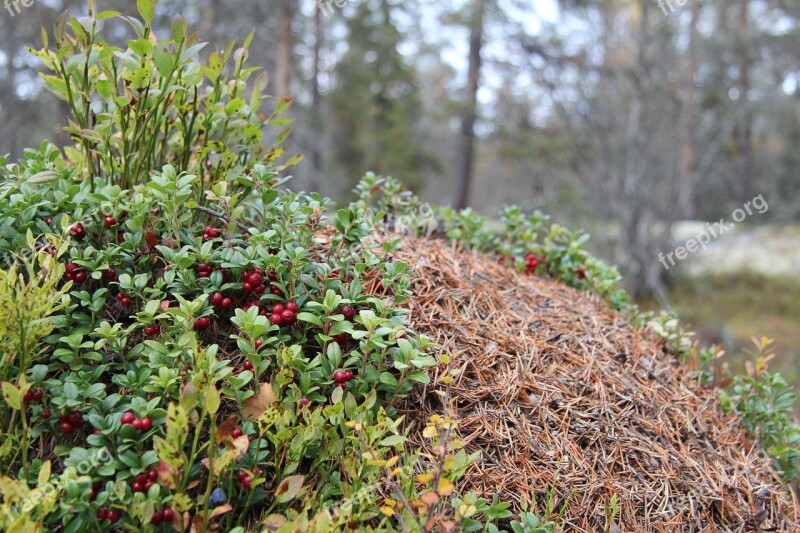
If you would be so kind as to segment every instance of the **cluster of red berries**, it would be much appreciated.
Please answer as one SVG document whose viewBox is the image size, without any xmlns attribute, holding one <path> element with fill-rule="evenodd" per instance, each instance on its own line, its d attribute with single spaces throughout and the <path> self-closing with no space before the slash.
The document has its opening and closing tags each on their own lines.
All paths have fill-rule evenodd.
<svg viewBox="0 0 800 533">
<path fill-rule="evenodd" d="M 104 217 L 104 223 L 106 227 L 107 228 L 111 228 L 117 225 L 117 221 L 115 217 L 113 215 L 109 214 L 105 214 Z"/>
<path fill-rule="evenodd" d="M 216 292 L 211 295 L 210 299 L 210 303 L 215 306 L 220 307 L 224 309 L 228 309 L 232 306 L 232 302 L 231 298 L 225 296 L 220 292 Z"/>
<path fill-rule="evenodd" d="M 157 482 L 158 474 L 154 468 L 149 468 L 147 472 L 138 474 L 135 476 L 131 484 L 131 488 L 134 493 L 141 492 L 147 492 Z"/>
<path fill-rule="evenodd" d="M 297 303 L 293 301 L 289 301 L 285 305 L 277 303 L 272 306 L 271 312 L 269 319 L 271 324 L 279 326 L 285 325 L 286 326 L 290 326 L 296 323 L 297 321 L 296 313 L 298 312 L 298 307 Z"/>
<path fill-rule="evenodd" d="M 74 430 L 83 428 L 84 424 L 84 420 L 82 414 L 76 411 L 74 411 L 68 414 L 64 413 L 58 415 L 60 423 L 59 429 L 64 434 L 71 434 Z"/>
<path fill-rule="evenodd" d="M 117 522 L 122 516 L 122 511 L 117 509 L 109 510 L 102 508 L 97 511 L 97 515 L 98 519 L 103 520 L 108 520 L 113 523 Z"/>
<path fill-rule="evenodd" d="M 248 293 L 252 293 L 258 296 L 262 295 L 266 291 L 265 282 L 265 274 L 262 269 L 255 267 L 251 269 L 244 269 L 241 275 L 241 279 L 243 283 L 243 290 Z M 271 270 L 266 274 L 266 278 L 272 281 L 277 281 L 277 275 L 278 274 Z M 273 284 L 270 284 L 270 291 L 274 294 L 276 294 L 276 288 L 279 292 L 281 290 Z"/>
<path fill-rule="evenodd" d="M 221 232 L 217 229 L 210 226 L 206 226 L 203 231 L 203 240 L 208 241 L 217 238 L 221 237 Z"/>
<path fill-rule="evenodd" d="M 222 267 L 214 267 L 205 263 L 198 263 L 195 268 L 198 277 L 203 278 L 209 278 L 214 270 L 221 271 L 224 275 L 225 271 Z"/>
<path fill-rule="evenodd" d="M 237 479 L 241 485 L 245 490 L 250 490 L 251 488 L 252 479 L 248 473 L 243 470 L 239 470 L 236 475 Z M 257 467 L 253 469 L 254 473 L 258 475 L 262 475 L 263 471 L 261 467 Z"/>
<path fill-rule="evenodd" d="M 29 402 L 38 403 L 43 399 L 44 395 L 44 391 L 41 389 L 34 389 L 36 390 L 26 392 L 23 396 L 23 401 L 27 403 Z"/>
<path fill-rule="evenodd" d="M 131 297 L 123 293 L 119 293 L 117 296 L 117 299 L 121 305 L 125 307 L 129 307 L 132 305 L 133 301 Z"/>
<path fill-rule="evenodd" d="M 86 233 L 83 226 L 79 221 L 71 227 L 69 231 L 70 235 L 79 241 L 81 241 L 86 237 Z"/>
<path fill-rule="evenodd" d="M 195 320 L 193 326 L 195 330 L 199 332 L 207 330 L 211 324 L 211 320 L 209 316 L 205 316 L 199 318 Z"/>
<path fill-rule="evenodd" d="M 146 337 L 155 338 L 161 335 L 162 331 L 161 325 L 156 324 L 144 326 L 143 331 Z"/>
<path fill-rule="evenodd" d="M 352 370 L 336 370 L 333 374 L 333 379 L 337 386 L 341 388 L 344 388 L 347 382 L 351 381 L 354 377 L 354 374 Z"/>
<path fill-rule="evenodd" d="M 151 525 L 157 526 L 163 523 L 171 523 L 174 517 L 174 511 L 170 507 L 166 507 L 161 510 L 154 511 L 153 515 L 150 521 Z"/>
<path fill-rule="evenodd" d="M 140 419 L 135 417 L 135 415 L 131 412 L 127 412 L 122 415 L 121 419 L 121 423 L 124 425 L 131 424 L 136 430 L 143 431 L 148 431 L 152 426 L 152 418 L 146 417 Z"/>
<path fill-rule="evenodd" d="M 66 270 L 64 278 L 69 281 L 74 281 L 77 283 L 83 283 L 87 278 L 87 272 L 78 265 L 74 263 L 67 263 L 66 266 Z"/>
<path fill-rule="evenodd" d="M 530 253 L 525 256 L 526 267 L 525 270 L 526 274 L 531 275 L 535 273 L 536 269 L 541 262 L 538 256 L 534 254 Z"/>
</svg>

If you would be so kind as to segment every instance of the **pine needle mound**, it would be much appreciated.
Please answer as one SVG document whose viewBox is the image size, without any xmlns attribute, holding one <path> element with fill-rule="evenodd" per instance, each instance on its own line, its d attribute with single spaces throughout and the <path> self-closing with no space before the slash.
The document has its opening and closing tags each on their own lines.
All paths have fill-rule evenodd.
<svg viewBox="0 0 800 533">
<path fill-rule="evenodd" d="M 699 531 L 798 530 L 797 508 L 776 474 L 733 417 L 720 412 L 715 391 L 700 387 L 652 335 L 631 326 L 625 318 L 589 295 L 547 279 L 521 275 L 486 256 L 450 248 L 436 239 L 409 239 L 394 258 L 409 263 L 413 270 L 412 326 L 438 342 L 448 354 L 464 353 L 455 362 L 460 371 L 452 388 L 460 424 L 460 435 L 469 453 L 480 449 L 483 458 L 468 472 L 458 489 L 513 502 L 516 510 L 534 509 L 542 513 L 549 498 L 569 531 Z M 431 412 L 442 412 L 437 396 L 423 390 L 403 408 L 419 429 Z M 620 504 L 615 522 L 606 524 L 613 494 Z M 416 445 L 425 447 L 421 435 L 411 436 Z"/>
</svg>

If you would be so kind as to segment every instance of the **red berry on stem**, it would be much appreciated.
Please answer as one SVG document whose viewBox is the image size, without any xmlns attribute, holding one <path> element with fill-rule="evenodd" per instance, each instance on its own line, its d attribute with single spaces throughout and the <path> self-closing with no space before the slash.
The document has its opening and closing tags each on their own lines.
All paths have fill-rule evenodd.
<svg viewBox="0 0 800 533">
<path fill-rule="evenodd" d="M 144 431 L 148 431 L 152 426 L 152 419 L 148 417 L 144 417 L 146 418 L 141 419 L 141 430 Z"/>
<path fill-rule="evenodd" d="M 153 515 L 150 521 L 150 524 L 156 526 L 160 525 L 162 522 L 162 514 L 160 511 L 156 510 L 157 511 L 154 511 Z"/>
<path fill-rule="evenodd" d="M 243 365 L 243 368 L 246 370 L 251 371 L 255 368 L 249 360 L 246 360 Z"/>
<path fill-rule="evenodd" d="M 231 432 L 231 436 L 234 438 L 236 438 L 241 437 L 243 433 L 241 429 L 240 428 L 236 428 Z"/>
<path fill-rule="evenodd" d="M 348 305 L 343 305 L 340 310 L 345 319 L 349 321 L 352 321 L 356 314 L 356 311 L 352 306 Z"/>
<path fill-rule="evenodd" d="M 158 478 L 158 473 L 156 469 L 152 468 L 150 468 L 147 473 L 147 476 L 149 480 L 155 482 Z"/>
<path fill-rule="evenodd" d="M 296 302 L 294 301 L 288 301 L 286 305 L 286 310 L 288 310 L 296 314 L 298 312 L 299 308 Z"/>
<path fill-rule="evenodd" d="M 154 482 L 149 480 L 143 484 L 143 492 L 146 492 L 150 490 L 150 489 L 154 484 Z"/>
<path fill-rule="evenodd" d="M 38 402 L 42 400 L 44 396 L 44 391 L 41 389 L 37 389 L 32 392 L 32 393 L 34 401 Z"/>
<path fill-rule="evenodd" d="M 43 410 L 40 415 L 42 419 L 47 420 L 50 418 L 51 414 L 52 413 L 48 410 Z"/>
<path fill-rule="evenodd" d="M 137 430 L 141 430 L 142 428 L 142 420 L 140 419 L 135 419 L 132 423 L 133 427 Z"/>
<path fill-rule="evenodd" d="M 275 303 L 272 308 L 272 312 L 273 314 L 277 314 L 279 315 L 283 313 L 285 309 L 284 305 L 280 304 L 281 303 Z"/>
<path fill-rule="evenodd" d="M 351 370 L 346 370 L 345 373 L 345 380 L 349 382 L 350 381 L 353 379 L 354 375 L 353 371 Z"/>
<path fill-rule="evenodd" d="M 135 476 L 134 481 L 143 484 L 148 480 L 147 475 L 146 473 L 140 473 Z"/>
<path fill-rule="evenodd" d="M 281 315 L 283 323 L 287 325 L 291 325 L 295 323 L 296 321 L 296 316 L 293 312 L 289 310 L 286 310 L 281 313 Z"/>
<path fill-rule="evenodd" d="M 70 423 L 66 422 L 62 422 L 60 425 L 60 431 L 64 434 L 68 434 L 72 433 L 73 429 L 73 427 Z"/>
<path fill-rule="evenodd" d="M 224 299 L 224 297 L 222 293 L 218 292 L 215 293 L 210 296 L 210 301 L 212 305 L 217 306 L 221 306 Z"/>
<path fill-rule="evenodd" d="M 98 519 L 103 520 L 105 520 L 108 516 L 108 512 L 105 508 L 102 508 L 98 509 L 97 514 Z"/>
<path fill-rule="evenodd" d="M 137 481 L 132 484 L 132 491 L 135 493 L 142 492 L 143 490 L 143 485 Z"/>
<path fill-rule="evenodd" d="M 283 324 L 283 320 L 281 315 L 276 314 L 272 314 L 269 319 L 271 324 L 275 325 L 280 326 Z"/>
<path fill-rule="evenodd" d="M 170 522 L 173 520 L 174 516 L 174 511 L 169 507 L 165 507 L 161 512 L 163 521 L 166 522 Z"/>
<path fill-rule="evenodd" d="M 87 280 L 87 275 L 85 271 L 81 271 L 74 273 L 74 281 L 78 283 L 82 283 Z"/>
<path fill-rule="evenodd" d="M 125 412 L 121 417 L 121 422 L 123 425 L 128 424 L 132 424 L 135 420 L 135 415 L 131 412 Z"/>
<path fill-rule="evenodd" d="M 225 309 L 227 309 L 231 307 L 232 305 L 232 301 L 230 298 L 226 297 L 226 299 L 225 297 L 221 303 L 221 306 Z"/>
</svg>

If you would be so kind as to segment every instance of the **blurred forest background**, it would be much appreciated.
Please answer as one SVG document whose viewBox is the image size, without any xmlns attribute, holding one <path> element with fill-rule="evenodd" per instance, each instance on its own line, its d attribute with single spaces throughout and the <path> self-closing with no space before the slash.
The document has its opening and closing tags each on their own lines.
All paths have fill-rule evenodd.
<svg viewBox="0 0 800 533">
<path fill-rule="evenodd" d="M 550 214 L 554 221 L 591 232 L 594 253 L 620 266 L 628 287 L 645 306 L 671 305 L 708 341 L 739 353 L 752 334 L 775 336 L 782 357 L 777 366 L 788 378 L 800 382 L 800 226 L 800 0 L 322 0 L 175 0 L 159 3 L 160 26 L 166 28 L 174 15 L 182 15 L 210 44 L 203 53 L 222 48 L 232 39 L 242 40 L 255 27 L 250 63 L 264 67 L 270 76 L 269 94 L 296 98 L 291 114 L 296 120 L 290 149 L 307 157 L 295 170 L 296 186 L 342 199 L 367 170 L 401 179 L 424 199 L 492 215 L 509 202 Z M 17 0 L 0 5 L 0 152 L 16 158 L 45 138 L 64 144 L 65 106 L 45 92 L 37 74 L 38 64 L 25 48 L 41 46 L 40 28 L 50 29 L 61 11 L 87 12 L 82 0 Z M 669 252 L 706 226 L 702 221 L 730 220 L 732 211 L 761 194 L 770 210 L 749 217 L 733 231 L 668 272 L 658 261 L 658 254 Z M 99 9 L 135 13 L 135 1 L 98 0 Z M 119 24 L 120 41 L 130 34 Z"/>
</svg>

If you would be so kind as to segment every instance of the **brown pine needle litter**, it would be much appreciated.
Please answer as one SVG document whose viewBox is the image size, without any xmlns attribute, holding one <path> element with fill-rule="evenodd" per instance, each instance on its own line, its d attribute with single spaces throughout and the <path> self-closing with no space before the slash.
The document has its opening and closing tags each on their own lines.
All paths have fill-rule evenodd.
<svg viewBox="0 0 800 533">
<path fill-rule="evenodd" d="M 479 450 L 483 457 L 468 471 L 458 490 L 472 491 L 490 500 L 495 493 L 515 508 L 543 512 L 549 499 L 566 530 L 583 532 L 622 531 L 799 531 L 796 502 L 733 416 L 720 414 L 716 391 L 700 387 L 652 335 L 632 327 L 626 319 L 590 295 L 545 278 L 522 275 L 484 255 L 448 247 L 442 240 L 409 238 L 393 256 L 413 268 L 412 326 L 438 343 L 449 354 L 463 353 L 454 364 L 460 369 L 452 388 L 461 437 L 469 453 Z M 413 446 L 426 447 L 420 432 L 430 414 L 443 410 L 437 396 L 423 388 L 400 410 L 417 422 L 410 438 Z M 610 501 L 616 495 L 619 511 L 613 523 Z"/>
</svg>

